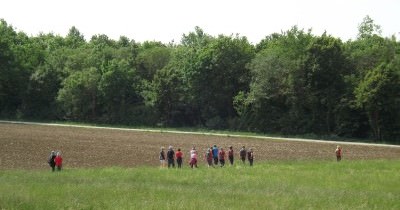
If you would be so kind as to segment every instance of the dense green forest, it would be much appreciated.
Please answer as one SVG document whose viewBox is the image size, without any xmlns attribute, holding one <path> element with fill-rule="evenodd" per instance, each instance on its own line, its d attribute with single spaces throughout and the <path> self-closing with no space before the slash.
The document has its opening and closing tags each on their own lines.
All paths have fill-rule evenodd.
<svg viewBox="0 0 400 210">
<path fill-rule="evenodd" d="M 139 43 L 124 36 L 115 41 L 102 34 L 92 36 L 88 42 L 75 26 L 71 28 L 65 37 L 50 33 L 29 36 L 23 32 L 18 32 L 4 20 L 0 20 L 0 119 L 64 120 L 112 124 L 179 127 L 197 127 L 282 134 L 286 135 L 309 134 L 371 139 L 395 143 L 400 143 L 400 44 L 395 37 L 382 37 L 379 26 L 367 15 L 359 24 L 357 39 L 344 42 L 326 33 L 318 36 L 295 26 L 288 30 L 268 35 L 257 44 L 251 44 L 245 36 L 229 35 L 210 36 L 197 26 L 193 31 L 183 35 L 179 43 L 164 43 L 153 41 Z"/>
</svg>

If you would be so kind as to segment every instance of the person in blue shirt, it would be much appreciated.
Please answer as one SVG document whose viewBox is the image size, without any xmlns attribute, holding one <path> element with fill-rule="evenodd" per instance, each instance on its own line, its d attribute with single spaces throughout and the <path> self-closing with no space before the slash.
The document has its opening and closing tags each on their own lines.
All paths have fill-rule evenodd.
<svg viewBox="0 0 400 210">
<path fill-rule="evenodd" d="M 214 145 L 212 150 L 214 162 L 214 165 L 218 165 L 218 155 L 219 151 L 217 145 Z"/>
</svg>

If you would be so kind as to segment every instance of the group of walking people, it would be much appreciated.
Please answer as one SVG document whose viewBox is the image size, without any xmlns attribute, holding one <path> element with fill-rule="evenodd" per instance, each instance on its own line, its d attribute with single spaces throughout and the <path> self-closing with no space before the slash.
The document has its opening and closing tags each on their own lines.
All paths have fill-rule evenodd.
<svg viewBox="0 0 400 210">
<path fill-rule="evenodd" d="M 50 167 L 51 167 L 53 172 L 54 172 L 57 167 L 57 171 L 61 171 L 62 166 L 62 162 L 63 160 L 61 156 L 61 152 L 59 151 L 55 152 L 57 151 L 51 151 L 51 153 L 48 159 L 48 163 Z"/>
<path fill-rule="evenodd" d="M 204 156 L 206 162 L 208 167 L 213 167 L 217 166 L 224 167 L 225 165 L 225 160 L 227 156 L 229 161 L 229 162 L 232 167 L 234 163 L 234 151 L 231 145 L 226 153 L 223 147 L 217 147 L 217 144 L 206 149 Z M 164 147 L 162 146 L 159 154 L 159 158 L 161 166 L 159 167 L 164 168 L 166 163 L 168 164 L 168 168 L 175 167 L 175 160 L 176 160 L 178 168 L 182 168 L 183 158 L 183 154 L 180 148 L 175 152 L 172 146 L 169 146 L 167 152 L 164 151 Z M 248 161 L 250 166 L 253 166 L 254 157 L 254 153 L 252 147 L 247 151 L 243 145 L 239 152 L 240 159 L 244 165 L 246 162 L 246 157 Z M 198 153 L 195 146 L 193 146 L 189 153 L 190 157 L 189 164 L 191 168 L 198 168 Z"/>
</svg>

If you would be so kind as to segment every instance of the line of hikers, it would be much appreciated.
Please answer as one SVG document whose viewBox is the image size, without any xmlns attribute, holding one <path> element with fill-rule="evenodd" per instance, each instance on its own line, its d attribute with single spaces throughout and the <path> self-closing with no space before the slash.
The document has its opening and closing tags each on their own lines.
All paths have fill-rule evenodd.
<svg viewBox="0 0 400 210">
<path fill-rule="evenodd" d="M 219 163 L 221 168 L 225 166 L 225 159 L 227 155 L 231 167 L 234 163 L 234 151 L 232 146 L 229 147 L 227 154 L 223 148 L 223 147 L 218 148 L 216 144 L 205 151 L 204 158 L 207 163 L 208 167 L 216 167 Z M 168 168 L 175 167 L 175 158 L 177 163 L 178 168 L 182 168 L 183 158 L 183 154 L 180 148 L 175 152 L 172 146 L 169 146 L 167 152 L 164 151 L 164 147 L 161 147 L 161 150 L 159 154 L 159 158 L 161 166 L 160 167 L 164 168 L 166 161 L 168 165 Z M 247 156 L 250 166 L 253 166 L 254 157 L 254 153 L 252 147 L 247 151 L 243 145 L 239 152 L 240 159 L 241 159 L 243 164 L 245 164 Z M 189 153 L 190 157 L 189 164 L 191 168 L 197 168 L 198 158 L 198 153 L 194 145 Z"/>
</svg>

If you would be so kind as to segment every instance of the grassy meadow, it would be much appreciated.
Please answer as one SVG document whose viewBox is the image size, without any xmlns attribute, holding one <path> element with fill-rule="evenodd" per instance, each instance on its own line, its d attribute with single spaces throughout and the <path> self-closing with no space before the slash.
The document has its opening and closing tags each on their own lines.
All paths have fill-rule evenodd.
<svg viewBox="0 0 400 210">
<path fill-rule="evenodd" d="M 233 167 L 217 168 L 208 168 L 201 164 L 198 169 L 191 169 L 186 166 L 181 170 L 173 169 L 162 169 L 155 167 L 119 168 L 66 169 L 61 172 L 53 173 L 49 170 L 6 170 L 0 171 L 0 209 L 400 209 L 400 160 L 365 160 L 363 161 L 344 161 L 339 163 L 326 161 L 281 161 L 260 163 L 256 162 L 254 167 L 244 166 L 239 163 Z"/>
</svg>

